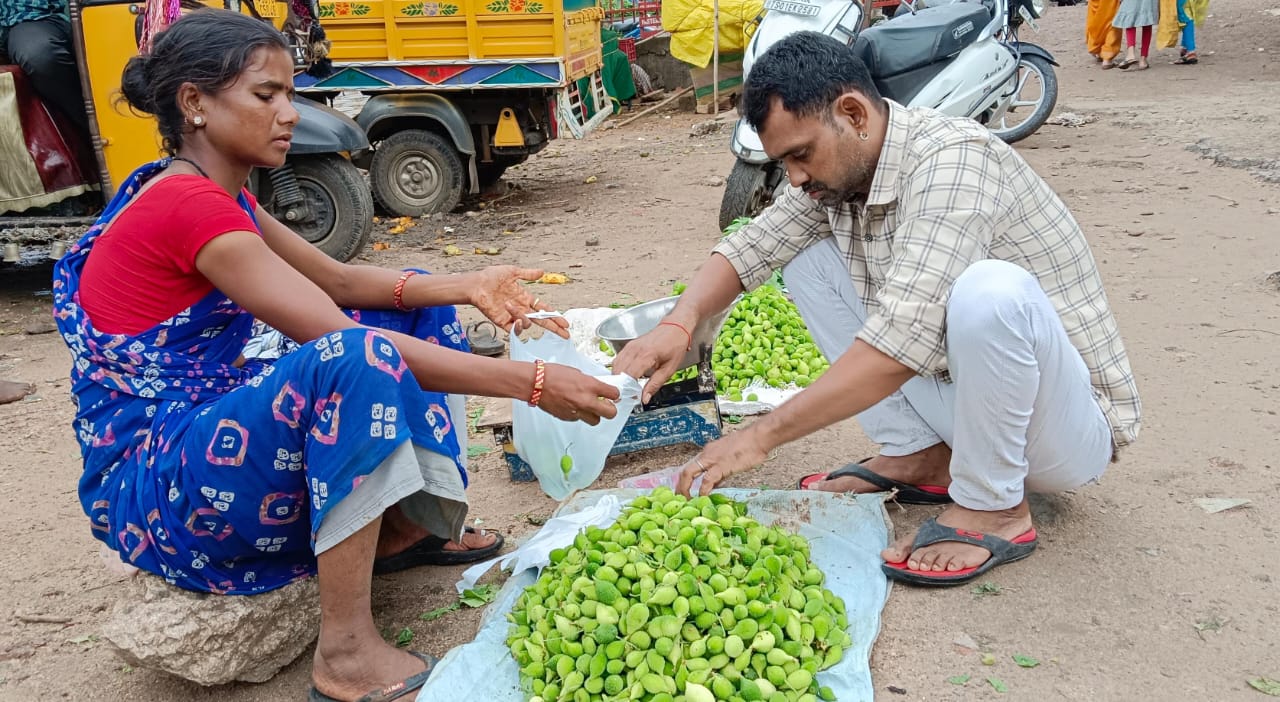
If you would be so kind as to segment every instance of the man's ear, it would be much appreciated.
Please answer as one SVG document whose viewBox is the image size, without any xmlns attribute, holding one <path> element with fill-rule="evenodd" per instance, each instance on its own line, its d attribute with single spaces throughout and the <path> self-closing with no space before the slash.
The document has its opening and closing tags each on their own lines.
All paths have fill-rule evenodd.
<svg viewBox="0 0 1280 702">
<path fill-rule="evenodd" d="M 839 96 L 834 103 L 834 115 L 838 121 L 852 127 L 855 132 L 866 131 L 868 127 L 871 107 L 865 97 L 859 93 L 850 91 Z"/>
</svg>

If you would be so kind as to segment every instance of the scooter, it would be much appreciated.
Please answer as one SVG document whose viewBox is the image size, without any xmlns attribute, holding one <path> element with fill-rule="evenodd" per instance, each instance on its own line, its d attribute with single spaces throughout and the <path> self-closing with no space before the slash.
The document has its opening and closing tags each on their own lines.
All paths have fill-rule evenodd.
<svg viewBox="0 0 1280 702">
<path fill-rule="evenodd" d="M 749 43 L 743 61 L 744 76 L 749 74 L 752 65 L 772 44 L 797 31 L 818 31 L 850 44 L 867 65 L 882 95 L 908 107 L 929 107 L 954 116 L 970 117 L 987 126 L 998 137 L 1010 144 L 1030 136 L 1048 119 L 1056 103 L 1058 89 L 1053 67 L 1058 65 L 1048 50 L 1017 39 L 1017 30 L 1025 23 L 1036 29 L 1036 21 L 1044 14 L 1043 0 L 942 0 L 929 7 L 904 2 L 894 17 L 862 31 L 863 7 L 857 0 L 765 0 L 766 13 Z M 727 180 L 719 217 L 722 230 L 738 218 L 755 216 L 768 205 L 785 182 L 785 169 L 766 155 L 757 133 L 741 118 L 730 141 L 736 162 Z"/>
</svg>

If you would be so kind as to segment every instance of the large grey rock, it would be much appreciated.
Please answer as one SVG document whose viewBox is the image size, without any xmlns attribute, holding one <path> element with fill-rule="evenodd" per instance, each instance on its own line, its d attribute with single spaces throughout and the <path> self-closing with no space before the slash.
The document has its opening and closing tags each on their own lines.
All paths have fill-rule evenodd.
<svg viewBox="0 0 1280 702">
<path fill-rule="evenodd" d="M 220 595 L 196 593 L 173 587 L 154 575 L 140 573 L 129 579 L 127 590 L 114 606 L 102 636 L 129 665 L 159 670 L 202 685 L 218 685 L 236 681 L 265 682 L 298 657 L 318 636 L 320 619 L 316 578 L 311 578 L 279 589 L 254 596 Z"/>
</svg>

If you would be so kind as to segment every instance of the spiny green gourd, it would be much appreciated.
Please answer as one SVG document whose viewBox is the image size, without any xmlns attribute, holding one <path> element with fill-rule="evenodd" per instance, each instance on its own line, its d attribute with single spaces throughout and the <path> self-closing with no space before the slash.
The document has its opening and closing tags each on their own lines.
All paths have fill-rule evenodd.
<svg viewBox="0 0 1280 702">
<path fill-rule="evenodd" d="M 648 496 L 637 497 L 609 529 L 589 528 L 568 547 L 555 550 L 538 581 L 525 590 L 508 616 L 511 626 L 507 642 L 520 668 L 521 684 L 530 702 L 813 702 L 835 699 L 830 689 L 817 685 L 815 674 L 837 663 L 851 644 L 843 601 L 823 586 L 825 575 L 810 561 L 808 540 L 777 527 L 766 527 L 747 515 L 745 505 L 718 494 L 687 499 L 661 487 Z"/>
</svg>

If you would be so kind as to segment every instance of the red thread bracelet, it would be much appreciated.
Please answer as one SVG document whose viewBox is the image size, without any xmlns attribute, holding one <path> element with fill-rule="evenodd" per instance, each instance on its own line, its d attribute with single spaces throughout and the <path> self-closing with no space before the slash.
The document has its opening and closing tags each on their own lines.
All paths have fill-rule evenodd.
<svg viewBox="0 0 1280 702">
<path fill-rule="evenodd" d="M 400 311 L 409 311 L 403 302 L 403 294 L 405 285 L 410 278 L 418 273 L 415 271 L 405 271 L 400 276 L 395 285 L 393 293 L 393 303 L 395 308 Z"/>
<path fill-rule="evenodd" d="M 545 380 L 545 364 L 543 360 L 538 359 L 534 361 L 535 374 L 534 377 L 533 388 L 529 402 L 529 406 L 534 407 L 538 406 L 543 392 L 543 388 Z"/>
<path fill-rule="evenodd" d="M 690 331 L 682 325 L 678 323 L 667 321 L 659 322 L 659 326 L 672 326 L 677 328 L 684 332 L 688 338 L 688 342 L 686 347 L 686 351 L 692 350 L 692 339 Z"/>
</svg>

